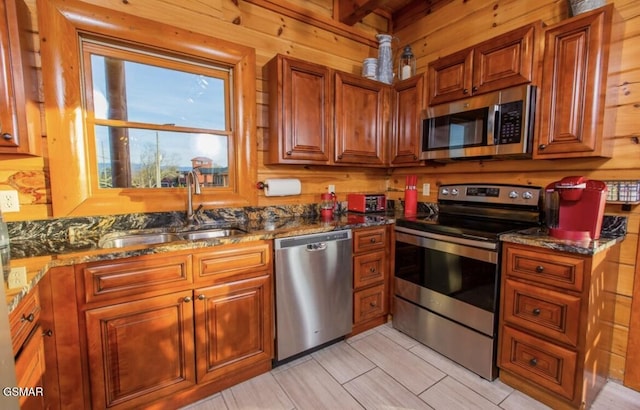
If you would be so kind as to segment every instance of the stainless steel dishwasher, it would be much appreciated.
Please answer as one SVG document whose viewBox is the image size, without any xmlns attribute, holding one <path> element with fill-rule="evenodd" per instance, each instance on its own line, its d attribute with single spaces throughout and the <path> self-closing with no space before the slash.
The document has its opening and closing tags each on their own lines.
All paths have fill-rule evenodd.
<svg viewBox="0 0 640 410">
<path fill-rule="evenodd" d="M 353 290 L 352 236 L 351 229 L 331 232 L 275 239 L 276 339 L 276 363 L 340 338 L 351 332 L 352 328 L 353 309 L 352 288 Z"/>
</svg>

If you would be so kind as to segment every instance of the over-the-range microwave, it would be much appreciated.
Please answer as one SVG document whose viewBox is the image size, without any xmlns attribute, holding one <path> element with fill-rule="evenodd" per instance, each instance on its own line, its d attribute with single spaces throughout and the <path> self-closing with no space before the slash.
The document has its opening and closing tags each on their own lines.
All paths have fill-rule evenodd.
<svg viewBox="0 0 640 410">
<path fill-rule="evenodd" d="M 530 158 L 532 151 L 534 118 L 536 97 L 536 86 L 524 85 L 495 92 L 470 97 L 465 99 L 430 107 L 422 112 L 421 160 L 430 160 L 449 161 L 459 159 L 491 159 Z"/>
</svg>

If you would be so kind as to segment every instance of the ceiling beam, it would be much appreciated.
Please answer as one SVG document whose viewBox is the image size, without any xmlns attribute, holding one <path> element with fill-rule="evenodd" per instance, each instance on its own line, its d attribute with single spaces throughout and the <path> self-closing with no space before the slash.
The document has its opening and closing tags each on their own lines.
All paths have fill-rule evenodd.
<svg viewBox="0 0 640 410">
<path fill-rule="evenodd" d="M 337 10 L 338 20 L 342 23 L 351 26 L 390 1 L 386 0 L 334 0 L 334 10 Z"/>
</svg>

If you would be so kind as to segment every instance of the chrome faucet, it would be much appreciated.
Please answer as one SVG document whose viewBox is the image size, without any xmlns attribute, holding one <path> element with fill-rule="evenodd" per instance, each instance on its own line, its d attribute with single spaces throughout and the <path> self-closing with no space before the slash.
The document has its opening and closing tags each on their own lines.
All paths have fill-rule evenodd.
<svg viewBox="0 0 640 410">
<path fill-rule="evenodd" d="M 197 222 L 196 215 L 193 209 L 193 195 L 200 195 L 201 193 L 200 185 L 195 171 L 193 169 L 187 173 L 186 177 L 187 193 L 187 209 L 186 214 L 187 220 L 187 224 L 191 224 Z"/>
</svg>

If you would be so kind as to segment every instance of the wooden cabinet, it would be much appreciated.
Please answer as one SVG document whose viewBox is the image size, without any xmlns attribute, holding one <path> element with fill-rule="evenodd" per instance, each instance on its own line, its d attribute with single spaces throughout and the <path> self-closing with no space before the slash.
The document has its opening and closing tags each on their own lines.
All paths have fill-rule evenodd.
<svg viewBox="0 0 640 410">
<path fill-rule="evenodd" d="M 389 306 L 389 298 L 388 294 L 389 284 L 389 235 L 386 226 L 373 227 L 353 230 L 353 237 L 354 301 L 353 305 L 354 311 L 354 319 L 352 335 L 356 334 L 386 322 Z"/>
<path fill-rule="evenodd" d="M 268 164 L 297 164 L 387 166 L 387 143 L 389 124 L 389 102 L 391 87 L 379 82 L 282 55 L 277 55 L 265 65 L 264 74 L 268 82 L 269 102 L 269 149 L 264 161 Z"/>
<path fill-rule="evenodd" d="M 420 164 L 419 158 L 421 147 L 420 148 L 421 132 L 421 112 L 424 106 L 424 98 L 425 74 L 419 74 L 406 80 L 398 82 L 394 88 L 392 103 L 392 113 L 393 125 L 390 138 L 390 155 L 389 162 L 391 166 L 415 166 Z"/>
<path fill-rule="evenodd" d="M 619 250 L 617 246 L 591 256 L 554 251 L 549 249 L 509 243 L 505 243 L 503 247 L 498 364 L 502 381 L 557 409 L 587 408 L 604 383 L 608 374 L 609 359 L 605 343 L 611 343 L 612 305 L 605 302 L 613 290 L 607 288 L 604 283 L 616 283 L 611 276 L 616 274 L 606 267 Z"/>
<path fill-rule="evenodd" d="M 264 162 L 271 164 L 330 164 L 333 154 L 333 129 L 331 125 L 333 114 L 333 83 L 331 70 L 325 66 L 277 55 L 265 67 L 265 76 L 268 82 L 269 112 L 269 148 Z"/>
<path fill-rule="evenodd" d="M 19 404 L 21 409 L 47 409 L 44 396 L 44 380 L 46 368 L 44 354 L 43 332 L 40 323 L 41 306 L 37 287 L 25 297 L 14 311 L 9 315 L 9 320 L 15 363 L 17 387 L 30 390 L 28 395 L 20 395 Z"/>
<path fill-rule="evenodd" d="M 538 142 L 534 151 L 534 159 L 544 159 L 586 157 L 611 157 L 613 147 L 613 129 L 604 125 L 614 123 L 613 118 L 605 118 L 605 113 L 608 73 L 616 70 L 612 65 L 616 63 L 617 53 L 612 51 L 611 47 L 615 47 L 611 40 L 612 31 L 613 3 L 605 7 L 570 18 L 546 29 L 543 63 L 542 84 L 540 91 Z"/>
<path fill-rule="evenodd" d="M 158 408 L 177 408 L 270 370 L 273 351 L 272 293 L 272 248 L 270 240 L 244 243 L 87 263 L 50 272 L 54 330 L 57 359 L 60 364 L 58 408 L 138 408 L 152 405 Z"/>
<path fill-rule="evenodd" d="M 429 84 L 429 106 L 452 101 L 521 84 L 532 82 L 535 77 L 536 67 L 537 37 L 541 32 L 542 22 L 536 22 L 488 40 L 477 45 L 438 59 L 430 63 L 428 68 Z"/>
<path fill-rule="evenodd" d="M 29 9 L 23 0 L 0 0 L 0 150 L 0 155 L 10 154 L 25 155 L 41 155 L 41 123 L 38 99 L 38 87 L 35 58 L 34 41 L 34 31 L 31 27 L 31 17 Z"/>
<path fill-rule="evenodd" d="M 386 145 L 388 130 L 388 106 L 390 87 L 382 83 L 351 74 L 335 72 L 335 164 L 345 164 L 377 166 L 386 166 Z"/>
</svg>

